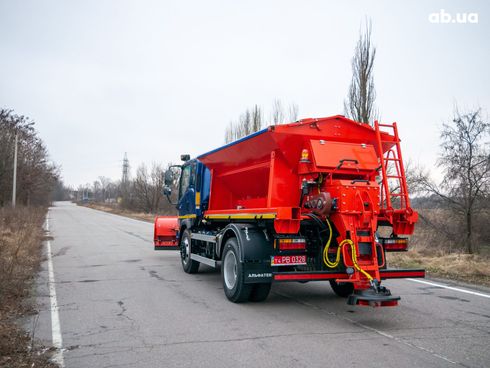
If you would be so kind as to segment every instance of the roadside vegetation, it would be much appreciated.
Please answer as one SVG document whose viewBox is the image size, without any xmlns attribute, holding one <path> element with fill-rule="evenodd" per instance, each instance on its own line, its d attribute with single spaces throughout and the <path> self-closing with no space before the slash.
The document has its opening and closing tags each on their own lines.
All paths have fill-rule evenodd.
<svg viewBox="0 0 490 368">
<path fill-rule="evenodd" d="M 127 171 L 128 175 L 124 175 L 122 180 L 117 181 L 113 181 L 107 177 L 101 176 L 91 184 L 80 185 L 77 189 L 63 187 L 60 191 L 60 198 L 67 200 L 72 200 L 76 203 L 111 212 L 121 214 L 175 214 L 175 207 L 171 205 L 164 197 L 162 193 L 163 183 L 163 174 L 167 167 L 162 164 L 153 163 L 150 169 L 144 164 L 138 166 L 135 177 L 130 177 L 130 172 L 129 161 L 127 161 Z"/>
<path fill-rule="evenodd" d="M 407 268 L 425 268 L 429 276 L 444 278 L 482 285 L 490 286 L 490 236 L 488 226 L 490 222 L 490 213 L 485 213 L 474 226 L 478 231 L 478 252 L 470 255 L 464 247 L 462 242 L 457 240 L 461 235 L 455 236 L 451 233 L 457 231 L 459 225 L 451 220 L 451 213 L 446 209 L 417 209 L 419 213 L 419 221 L 416 226 L 414 235 L 410 238 L 409 252 L 391 253 L 386 255 L 390 267 Z"/>
<path fill-rule="evenodd" d="M 18 322 L 23 317 L 36 314 L 36 306 L 34 300 L 34 279 L 42 259 L 42 242 L 44 238 L 43 225 L 47 207 L 50 202 L 52 191 L 58 178 L 57 169 L 49 160 L 46 147 L 33 128 L 34 123 L 26 117 L 16 115 L 10 110 L 0 110 L 0 367 L 56 367 L 49 361 L 50 349 L 42 346 L 36 341 L 35 325 L 28 334 Z M 18 138 L 17 197 L 17 206 L 12 208 L 13 159 L 16 134 Z"/>
<path fill-rule="evenodd" d="M 154 222 L 157 213 L 151 214 L 153 213 L 148 213 L 125 209 L 120 206 L 116 203 L 110 203 L 90 202 L 84 203 L 82 202 L 78 204 L 89 208 L 114 214 L 131 218 L 152 223 Z"/>
<path fill-rule="evenodd" d="M 412 240 L 412 250 L 404 254 L 398 254 L 390 257 L 391 262 L 399 267 L 418 266 L 426 267 L 431 275 L 490 285 L 490 227 L 490 153 L 490 124 L 480 108 L 462 112 L 455 108 L 452 119 L 441 126 L 440 154 L 437 165 L 444 174 L 438 183 L 426 167 L 412 167 L 409 172 L 414 208 L 419 211 L 419 222 Z"/>
</svg>

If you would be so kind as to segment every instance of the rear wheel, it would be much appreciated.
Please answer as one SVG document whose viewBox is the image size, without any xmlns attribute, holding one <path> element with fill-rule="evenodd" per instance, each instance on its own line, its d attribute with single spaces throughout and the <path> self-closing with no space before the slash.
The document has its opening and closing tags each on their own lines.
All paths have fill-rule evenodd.
<svg viewBox="0 0 490 368">
<path fill-rule="evenodd" d="M 353 283 L 345 282 L 347 283 L 338 283 L 334 280 L 330 280 L 330 284 L 335 294 L 341 297 L 347 297 L 352 294 L 354 290 L 354 286 Z"/>
<path fill-rule="evenodd" d="M 248 300 L 251 294 L 252 288 L 252 284 L 245 284 L 244 277 L 243 265 L 240 263 L 239 250 L 238 244 L 236 238 L 230 238 L 226 243 L 223 252 L 221 271 L 224 291 L 227 298 L 231 301 L 237 303 L 243 302 Z"/>
<path fill-rule="evenodd" d="M 249 300 L 253 302 L 259 302 L 263 301 L 268 297 L 271 287 L 271 283 L 259 283 L 257 284 L 253 284 L 252 290 L 250 295 Z"/>
<path fill-rule="evenodd" d="M 191 274 L 198 272 L 199 266 L 199 262 L 195 261 L 191 259 L 191 235 L 190 231 L 186 229 L 183 233 L 180 245 L 181 256 L 181 260 L 184 272 Z"/>
</svg>

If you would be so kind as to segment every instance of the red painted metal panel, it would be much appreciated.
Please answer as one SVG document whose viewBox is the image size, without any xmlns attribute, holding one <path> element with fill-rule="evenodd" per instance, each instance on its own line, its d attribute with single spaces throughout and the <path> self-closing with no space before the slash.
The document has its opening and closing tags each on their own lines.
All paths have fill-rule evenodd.
<svg viewBox="0 0 490 368">
<path fill-rule="evenodd" d="M 382 279 L 403 278 L 425 278 L 425 270 L 421 270 L 420 269 L 416 270 L 380 270 L 380 274 Z"/>
<path fill-rule="evenodd" d="M 378 159 L 373 144 L 359 143 L 333 142 L 322 140 L 312 140 L 311 144 L 314 160 L 317 167 L 328 168 L 332 169 L 337 167 L 340 161 L 347 159 L 341 167 L 363 170 L 375 170 L 379 165 Z M 357 160 L 356 164 L 353 160 Z"/>
<path fill-rule="evenodd" d="M 178 229 L 178 218 L 175 216 L 159 216 L 155 218 L 154 227 L 154 243 L 155 247 L 161 247 L 161 249 L 168 247 L 174 247 L 177 245 L 176 236 Z"/>
<path fill-rule="evenodd" d="M 348 278 L 348 275 L 344 273 L 330 273 L 324 272 L 326 273 L 305 273 L 283 274 L 274 274 L 274 281 L 288 281 L 309 280 L 322 280 L 341 279 Z"/>
<path fill-rule="evenodd" d="M 324 191 L 339 199 L 339 210 L 331 218 L 335 226 L 340 232 L 340 238 L 344 239 L 347 231 L 355 232 L 359 228 L 375 229 L 380 205 L 379 195 L 380 191 L 375 178 L 378 173 L 379 163 L 382 155 L 398 147 L 398 137 L 341 116 L 334 116 L 320 119 L 305 119 L 295 123 L 274 126 L 198 157 L 212 172 L 211 194 L 207 214 L 236 211 L 246 214 L 258 209 L 265 209 L 263 213 L 269 213 L 271 208 L 281 209 L 282 215 L 276 217 L 274 226 L 277 233 L 294 233 L 299 230 L 301 211 L 312 211 L 300 208 L 301 188 L 304 181 L 317 182 L 318 193 L 311 192 L 312 196 Z M 411 222 L 405 227 L 407 208 L 385 212 L 384 216 L 392 222 L 397 222 L 396 229 L 407 232 L 412 229 L 413 218 L 407 219 Z M 309 160 L 301 160 L 303 150 L 308 150 L 310 154 Z M 346 160 L 340 167 L 341 160 Z"/>
<path fill-rule="evenodd" d="M 303 149 L 310 148 L 310 141 L 326 140 L 337 147 L 349 147 L 357 156 L 361 155 L 348 144 L 361 148 L 360 144 L 367 144 L 366 155 L 362 155 L 361 168 L 371 168 L 373 160 L 372 148 L 376 139 L 376 131 L 368 125 L 355 122 L 340 115 L 321 119 L 306 119 L 296 123 L 272 126 L 262 132 L 198 157 L 212 172 L 212 190 L 209 210 L 221 210 L 242 209 L 246 211 L 253 208 L 266 207 L 297 207 L 299 203 L 301 180 L 299 176 L 299 160 Z M 382 133 L 384 141 L 390 142 L 394 138 L 387 134 Z M 312 166 L 310 172 L 325 171 L 325 167 L 321 169 Z M 318 158 L 324 160 L 328 155 L 321 154 Z M 392 146 L 388 143 L 386 149 Z M 356 167 L 353 172 L 358 172 Z"/>
</svg>

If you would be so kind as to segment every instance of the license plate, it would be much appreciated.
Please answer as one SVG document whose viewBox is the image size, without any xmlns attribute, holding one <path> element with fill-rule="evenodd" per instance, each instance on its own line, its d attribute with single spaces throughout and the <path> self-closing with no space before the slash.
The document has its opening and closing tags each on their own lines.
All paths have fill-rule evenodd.
<svg viewBox="0 0 490 368">
<path fill-rule="evenodd" d="M 177 245 L 175 241 L 160 241 L 159 244 L 161 246 L 173 246 Z"/>
<path fill-rule="evenodd" d="M 286 256 L 282 255 L 283 256 L 272 256 L 271 259 L 271 265 L 274 266 L 279 266 L 298 265 L 305 265 L 306 263 L 306 255 L 290 255 Z"/>
</svg>

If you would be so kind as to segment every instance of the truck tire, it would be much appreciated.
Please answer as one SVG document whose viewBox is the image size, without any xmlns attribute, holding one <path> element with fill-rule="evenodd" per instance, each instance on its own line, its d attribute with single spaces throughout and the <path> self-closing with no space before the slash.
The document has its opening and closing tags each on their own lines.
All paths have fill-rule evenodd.
<svg viewBox="0 0 490 368">
<path fill-rule="evenodd" d="M 257 284 L 253 284 L 252 290 L 250 295 L 249 300 L 253 302 L 259 302 L 263 301 L 268 297 L 271 287 L 271 283 L 259 283 Z"/>
<path fill-rule="evenodd" d="M 252 289 L 253 284 L 245 284 L 243 266 L 240 262 L 240 255 L 238 243 L 236 238 L 229 238 L 226 243 L 223 252 L 221 271 L 224 291 L 227 298 L 234 303 L 238 303 L 246 301 L 249 299 Z"/>
<path fill-rule="evenodd" d="M 181 256 L 181 260 L 184 272 L 191 274 L 197 273 L 199 268 L 200 263 L 191 259 L 190 257 L 191 249 L 191 235 L 190 231 L 186 229 L 183 233 L 180 245 Z"/>
<path fill-rule="evenodd" d="M 343 297 L 347 297 L 352 294 L 354 290 L 354 286 L 353 283 L 348 282 L 342 283 L 338 283 L 334 280 L 330 280 L 330 284 L 333 290 L 337 296 Z"/>
</svg>

